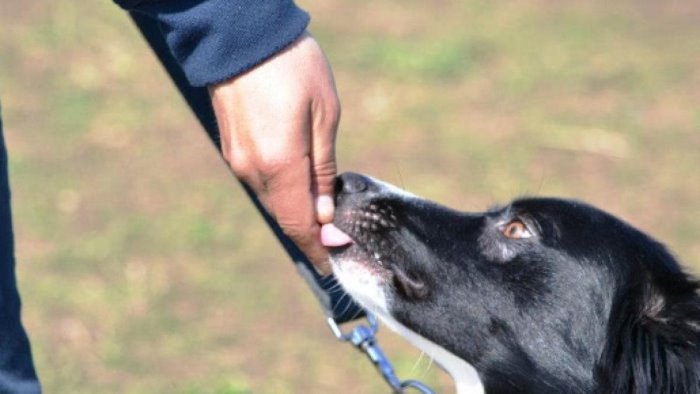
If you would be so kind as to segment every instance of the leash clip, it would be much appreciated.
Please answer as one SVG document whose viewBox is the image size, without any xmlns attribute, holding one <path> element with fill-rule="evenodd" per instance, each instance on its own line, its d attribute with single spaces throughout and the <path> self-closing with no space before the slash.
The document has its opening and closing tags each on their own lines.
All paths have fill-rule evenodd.
<svg viewBox="0 0 700 394">
<path fill-rule="evenodd" d="M 356 326 L 348 333 L 343 332 L 335 320 L 331 317 L 327 317 L 327 322 L 336 338 L 343 342 L 348 342 L 367 355 L 385 380 L 396 394 L 404 394 L 406 389 L 410 388 L 414 389 L 423 394 L 435 394 L 435 392 L 426 385 L 421 382 L 413 380 L 408 380 L 402 381 L 396 376 L 393 366 L 378 344 L 375 334 L 378 330 L 379 326 L 377 319 L 373 314 L 367 313 L 366 318 L 369 325 L 360 325 Z"/>
</svg>

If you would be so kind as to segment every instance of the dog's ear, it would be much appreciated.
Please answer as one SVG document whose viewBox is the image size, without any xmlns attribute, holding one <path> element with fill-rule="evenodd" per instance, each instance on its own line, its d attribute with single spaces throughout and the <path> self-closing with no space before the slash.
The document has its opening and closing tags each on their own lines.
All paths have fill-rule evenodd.
<svg viewBox="0 0 700 394">
<path fill-rule="evenodd" d="M 646 280 L 646 284 L 627 289 L 627 294 L 622 295 L 620 304 L 613 307 L 608 334 L 608 342 L 600 360 L 596 367 L 596 379 L 599 384 L 599 393 L 669 394 L 674 393 L 683 394 L 700 393 L 700 298 L 697 293 L 697 283 L 681 273 L 675 276 L 673 288 L 668 287 L 668 283 L 661 284 Z"/>
</svg>

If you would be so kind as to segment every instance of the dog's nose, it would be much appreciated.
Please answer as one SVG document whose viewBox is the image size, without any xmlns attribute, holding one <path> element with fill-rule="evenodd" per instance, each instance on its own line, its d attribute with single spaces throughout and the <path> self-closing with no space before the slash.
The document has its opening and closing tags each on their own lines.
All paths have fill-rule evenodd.
<svg viewBox="0 0 700 394">
<path fill-rule="evenodd" d="M 355 173 L 344 173 L 337 177 L 335 187 L 336 195 L 343 194 L 356 194 L 365 192 L 368 188 L 369 183 L 369 179 L 362 175 Z"/>
</svg>

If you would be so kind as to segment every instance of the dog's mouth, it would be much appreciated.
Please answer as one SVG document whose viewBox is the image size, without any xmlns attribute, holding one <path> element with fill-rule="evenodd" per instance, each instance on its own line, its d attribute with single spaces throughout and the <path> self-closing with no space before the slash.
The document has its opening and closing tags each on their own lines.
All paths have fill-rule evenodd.
<svg viewBox="0 0 700 394">
<path fill-rule="evenodd" d="M 336 216 L 333 223 L 322 225 L 321 234 L 321 243 L 329 249 L 332 265 L 335 276 L 347 291 L 366 308 L 373 312 L 382 315 L 389 312 L 390 286 L 395 275 L 390 254 L 391 249 L 387 238 L 388 234 L 395 226 L 395 222 L 386 210 L 380 211 L 378 205 L 362 203 L 360 204 L 339 204 L 336 211 Z"/>
<path fill-rule="evenodd" d="M 342 258 L 343 260 L 360 257 L 360 260 L 369 260 L 366 262 L 384 268 L 388 268 L 386 260 L 391 249 L 388 239 L 388 233 L 397 228 L 397 219 L 390 208 L 382 207 L 378 204 L 371 203 L 363 207 L 339 207 L 334 223 L 324 225 L 321 230 L 321 240 L 324 246 L 329 248 L 331 255 L 334 259 Z"/>
<path fill-rule="evenodd" d="M 422 277 L 406 267 L 406 257 L 400 242 L 401 236 L 400 223 L 392 204 L 381 200 L 370 200 L 362 204 L 340 205 L 334 222 L 323 226 L 321 232 L 322 243 L 329 249 L 336 276 L 343 282 L 348 282 L 345 274 L 351 271 L 355 280 L 360 279 L 365 283 L 380 287 L 382 291 L 388 291 L 391 287 L 400 296 L 410 300 L 417 300 L 425 298 L 429 292 Z M 368 286 L 363 286 L 366 293 Z"/>
<path fill-rule="evenodd" d="M 341 230 L 332 223 L 329 223 L 322 226 L 321 231 L 321 241 L 323 245 L 331 249 L 344 247 L 350 245 L 354 242 L 352 238 L 347 234 Z"/>
</svg>

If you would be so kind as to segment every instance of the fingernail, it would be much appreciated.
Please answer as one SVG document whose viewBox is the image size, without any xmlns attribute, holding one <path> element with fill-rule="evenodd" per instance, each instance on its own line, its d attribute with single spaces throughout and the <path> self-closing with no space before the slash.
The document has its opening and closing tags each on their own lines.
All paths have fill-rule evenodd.
<svg viewBox="0 0 700 394">
<path fill-rule="evenodd" d="M 327 195 L 322 195 L 316 198 L 316 211 L 319 223 L 328 223 L 332 221 L 334 214 L 334 203 L 332 197 Z"/>
</svg>

